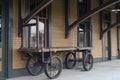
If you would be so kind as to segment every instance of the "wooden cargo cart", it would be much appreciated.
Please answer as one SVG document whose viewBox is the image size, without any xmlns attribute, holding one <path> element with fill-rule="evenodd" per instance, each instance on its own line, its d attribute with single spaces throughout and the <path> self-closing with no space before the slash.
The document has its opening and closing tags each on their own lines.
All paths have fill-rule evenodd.
<svg viewBox="0 0 120 80">
<path fill-rule="evenodd" d="M 21 23 L 22 28 L 22 32 L 21 37 L 22 37 L 21 42 L 21 48 L 18 50 L 28 57 L 27 60 L 26 67 L 28 72 L 32 75 L 37 75 L 41 73 L 44 66 L 45 74 L 51 79 L 57 78 L 60 74 L 62 70 L 63 65 L 62 62 L 61 58 L 58 56 L 52 55 L 59 52 L 63 53 L 67 53 L 65 58 L 65 62 L 66 68 L 70 69 L 74 67 L 77 61 L 79 62 L 83 62 L 83 66 L 84 70 L 88 71 L 89 70 L 93 67 L 93 57 L 91 53 L 91 46 L 86 45 L 82 45 L 82 47 L 62 47 L 63 46 L 57 47 L 51 47 L 53 46 L 45 47 L 46 43 L 44 44 L 43 44 L 46 39 L 47 41 L 47 35 L 43 34 L 46 33 L 47 33 L 47 31 L 43 29 L 48 25 L 48 17 L 49 17 L 47 13 L 48 9 L 46 7 L 54 0 L 41 0 L 44 1 L 27 16 L 25 17 Z M 67 13 L 68 13 L 67 9 L 68 5 L 67 4 L 66 6 L 66 18 L 65 16 L 66 25 L 64 26 L 67 26 L 65 32 L 66 39 L 68 37 L 69 37 L 70 30 L 74 28 L 77 25 L 84 23 L 86 23 L 85 21 L 90 17 L 96 13 L 97 13 L 110 6 L 119 2 L 112 0 L 111 0 L 92 10 L 88 13 L 87 13 L 79 19 L 72 23 L 71 25 L 67 24 L 68 22 L 68 18 Z M 82 53 L 82 58 L 78 58 L 80 57 L 75 53 L 80 52 Z M 69 0 L 64 0 L 66 1 L 66 5 L 68 2 Z M 85 44 L 87 44 L 86 42 Z M 86 38 L 85 39 L 86 41 Z"/>
</svg>

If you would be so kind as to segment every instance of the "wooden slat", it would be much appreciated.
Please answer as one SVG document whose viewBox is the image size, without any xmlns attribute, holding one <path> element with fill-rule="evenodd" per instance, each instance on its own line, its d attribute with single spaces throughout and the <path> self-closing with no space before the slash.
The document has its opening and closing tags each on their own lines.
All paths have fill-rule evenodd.
<svg viewBox="0 0 120 80">
<path fill-rule="evenodd" d="M 83 48 L 77 47 L 54 47 L 50 48 L 41 48 L 37 49 L 31 48 L 20 48 L 19 51 L 24 52 L 50 52 L 50 50 L 55 52 L 64 51 L 69 51 L 76 50 L 74 51 L 81 50 L 79 51 L 86 50 L 91 50 L 91 47 L 81 47 Z"/>
</svg>

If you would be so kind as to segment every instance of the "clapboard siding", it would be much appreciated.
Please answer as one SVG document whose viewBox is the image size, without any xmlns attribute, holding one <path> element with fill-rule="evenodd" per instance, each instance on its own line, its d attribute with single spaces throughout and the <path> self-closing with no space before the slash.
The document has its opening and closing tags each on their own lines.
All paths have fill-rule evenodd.
<svg viewBox="0 0 120 80">
<path fill-rule="evenodd" d="M 13 43 L 12 41 L 13 45 L 13 52 L 12 50 L 13 54 L 13 63 L 12 61 L 13 65 L 13 69 L 22 68 L 26 67 L 25 66 L 25 62 L 26 61 L 22 60 L 21 55 L 18 51 L 19 47 L 20 49 L 21 43 L 21 38 L 18 37 L 18 4 L 17 6 L 18 1 L 17 3 L 18 0 L 13 0 Z"/>
<path fill-rule="evenodd" d="M 99 14 L 100 13 L 96 14 L 95 15 L 91 17 L 92 31 L 92 51 L 94 58 L 102 57 L 102 44 L 100 38 L 100 21 Z M 91 0 L 91 9 L 93 9 L 99 5 L 99 1 L 98 3 L 99 0 Z"/>
<path fill-rule="evenodd" d="M 73 29 L 70 34 L 70 37 L 67 39 L 65 39 L 65 19 L 64 21 L 65 17 L 65 13 L 64 10 L 65 12 L 64 8 L 65 10 L 64 0 L 54 0 L 54 2 L 52 4 L 52 47 L 67 47 L 71 46 L 76 47 L 77 45 L 77 28 Z M 71 23 L 77 19 L 77 1 L 75 0 L 70 0 L 70 6 L 71 4 L 70 11 L 70 23 Z"/>
<path fill-rule="evenodd" d="M 117 48 L 118 50 L 117 45 L 117 28 L 116 27 L 112 29 L 111 32 L 112 36 L 111 34 L 112 47 L 112 56 L 118 56 L 118 53 Z M 111 23 L 114 24 L 116 21 L 116 14 L 114 13 L 111 14 L 112 19 Z"/>
<path fill-rule="evenodd" d="M 52 42 L 52 47 L 77 47 L 77 27 L 72 30 L 71 29 L 70 36 L 68 39 L 65 39 L 65 9 L 64 0 L 54 0 L 52 4 L 52 38 L 51 36 Z M 25 66 L 26 60 L 23 60 L 21 56 L 22 56 L 21 52 L 20 54 L 18 50 L 20 48 L 21 44 L 21 38 L 18 37 L 18 9 L 17 5 L 18 7 L 17 1 L 19 0 L 13 0 L 13 43 L 12 41 L 13 45 L 13 49 L 12 53 L 13 51 L 12 57 L 14 58 L 12 58 L 13 69 L 24 68 L 25 68 Z M 94 58 L 102 58 L 102 40 L 100 40 L 100 21 L 99 14 L 95 14 L 95 15 L 91 17 L 92 31 L 92 51 Z M 70 0 L 70 16 L 69 21 L 70 19 L 70 24 L 77 19 L 77 0 Z M 111 39 L 112 37 L 112 54 L 113 56 L 117 56 L 117 29 L 115 28 L 113 28 L 111 32 L 112 34 Z M 99 0 L 91 0 L 91 9 L 93 9 L 99 5 Z M 116 19 L 114 14 L 112 14 L 112 22 L 115 22 L 115 18 Z M 0 58 L 2 55 L 2 51 L 0 50 L 1 54 L 0 52 Z M 1 64 L 0 67 L 1 69 Z M 60 52 L 59 54 L 61 54 Z"/>
</svg>

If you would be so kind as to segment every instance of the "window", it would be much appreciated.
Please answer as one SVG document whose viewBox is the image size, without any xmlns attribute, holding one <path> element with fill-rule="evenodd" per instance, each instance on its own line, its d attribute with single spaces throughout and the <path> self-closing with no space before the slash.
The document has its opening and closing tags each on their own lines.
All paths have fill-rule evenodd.
<svg viewBox="0 0 120 80">
<path fill-rule="evenodd" d="M 90 19 L 87 20 L 81 24 L 79 24 L 78 31 L 78 46 L 81 47 L 91 47 L 92 45 L 92 27 L 90 23 Z M 90 10 L 90 0 L 78 0 L 78 16 L 79 18 L 85 14 Z"/>
<path fill-rule="evenodd" d="M 47 31 L 48 27 L 48 7 L 47 7 L 44 9 L 35 16 L 24 26 L 23 25 L 23 29 L 22 32 L 23 30 L 22 36 L 23 34 L 22 38 L 23 36 L 23 46 L 21 47 L 26 48 L 35 48 L 40 47 L 38 48 L 46 47 L 48 46 L 47 39 L 48 41 L 48 36 L 46 35 L 48 35 Z M 23 18 L 33 11 L 43 0 L 21 0 L 21 4 L 24 6 L 21 6 L 21 17 Z"/>
<path fill-rule="evenodd" d="M 92 30 L 91 27 L 90 22 L 84 22 L 84 23 L 79 25 L 78 34 L 78 46 L 81 47 L 91 47 L 92 45 L 92 32 L 91 34 Z"/>
<path fill-rule="evenodd" d="M 78 16 L 81 17 L 82 16 L 90 10 L 90 0 L 78 0 Z"/>
<path fill-rule="evenodd" d="M 37 32 L 36 25 L 32 25 L 32 24 L 36 24 L 36 19 L 31 19 L 27 25 L 30 25 L 23 28 L 23 32 L 24 36 L 23 35 L 24 39 L 24 47 L 36 48 L 37 46 L 37 41 L 36 43 L 37 39 L 37 35 L 36 37 Z M 45 24 L 43 22 L 39 21 L 38 25 L 39 23 L 39 47 L 44 47 L 45 35 L 44 37 L 45 33 Z M 30 41 L 29 42 L 29 40 L 30 40 Z"/>
</svg>

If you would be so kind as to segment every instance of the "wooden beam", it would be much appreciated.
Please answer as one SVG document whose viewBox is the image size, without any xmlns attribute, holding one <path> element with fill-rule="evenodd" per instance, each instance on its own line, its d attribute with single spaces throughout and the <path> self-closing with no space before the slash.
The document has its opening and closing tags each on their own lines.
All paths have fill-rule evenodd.
<svg viewBox="0 0 120 80">
<path fill-rule="evenodd" d="M 70 12 L 70 0 L 65 0 L 65 38 L 68 38 L 69 37 L 69 33 L 68 28 L 69 30 L 69 24 Z"/>
<path fill-rule="evenodd" d="M 73 24 L 69 25 L 69 32 L 71 30 L 79 24 L 83 22 L 87 19 L 94 15 L 95 14 L 113 5 L 120 2 L 120 0 L 111 0 L 109 1 L 105 3 L 104 3 L 96 8 L 90 11 L 86 14 L 72 23 Z"/>
<path fill-rule="evenodd" d="M 27 24 L 30 20 L 31 19 L 36 15 L 42 10 L 50 4 L 53 0 L 43 0 L 43 2 L 39 4 L 39 6 L 32 11 L 28 16 L 23 19 L 23 26 Z"/>
<path fill-rule="evenodd" d="M 103 35 L 104 34 L 112 29 L 112 28 L 120 26 L 120 21 L 117 21 L 117 22 L 111 25 L 106 29 L 103 31 Z"/>
</svg>

